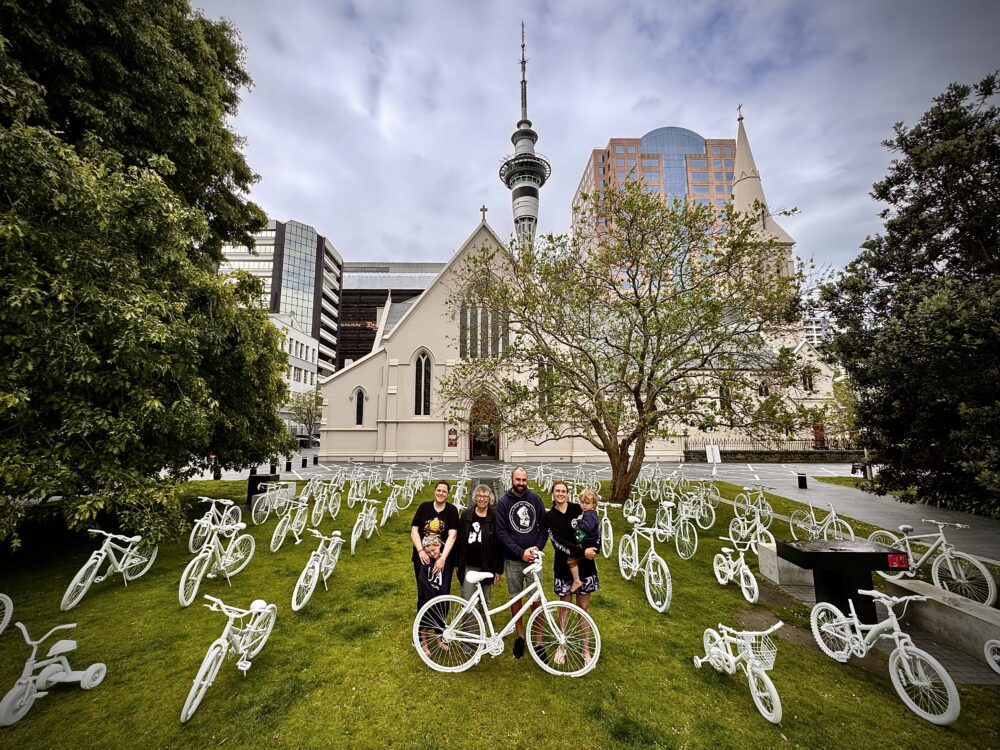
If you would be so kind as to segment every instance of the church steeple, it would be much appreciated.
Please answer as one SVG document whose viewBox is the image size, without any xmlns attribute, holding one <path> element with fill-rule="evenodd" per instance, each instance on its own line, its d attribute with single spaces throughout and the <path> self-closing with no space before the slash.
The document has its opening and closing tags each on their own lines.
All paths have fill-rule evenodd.
<svg viewBox="0 0 1000 750">
<path fill-rule="evenodd" d="M 533 244 L 538 217 L 539 191 L 551 173 L 550 164 L 544 156 L 535 153 L 534 146 L 538 139 L 537 133 L 532 129 L 527 110 L 527 92 L 524 24 L 522 21 L 521 38 L 521 80 L 520 84 L 521 102 L 521 116 L 511 140 L 515 148 L 514 154 L 505 157 L 499 172 L 500 179 L 511 192 L 515 232 L 519 246 L 529 246 Z"/>
<path fill-rule="evenodd" d="M 759 170 L 756 166 L 743 123 L 742 108 L 738 108 L 738 129 L 734 167 L 734 181 L 732 189 L 733 206 L 737 211 L 744 212 L 756 211 L 759 215 L 759 228 L 762 234 L 783 246 L 786 257 L 782 260 L 786 273 L 793 273 L 794 264 L 791 258 L 791 249 L 795 241 L 775 220 L 769 210 L 762 186 Z M 758 201 L 760 205 L 755 210 L 754 206 Z"/>
</svg>

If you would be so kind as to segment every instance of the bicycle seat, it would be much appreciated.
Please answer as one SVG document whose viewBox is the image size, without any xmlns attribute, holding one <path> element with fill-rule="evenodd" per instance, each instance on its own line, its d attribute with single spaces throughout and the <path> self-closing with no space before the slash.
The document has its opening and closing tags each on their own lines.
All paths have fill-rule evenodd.
<svg viewBox="0 0 1000 750">
<path fill-rule="evenodd" d="M 898 528 L 901 532 L 906 533 L 911 533 L 915 530 L 913 527 L 907 524 L 901 524 Z"/>
<path fill-rule="evenodd" d="M 477 583 L 484 582 L 493 578 L 494 574 L 488 571 L 478 571 L 474 572 L 467 572 L 465 576 L 466 582 L 474 584 Z M 528 568 L 524 571 L 527 572 Z"/>
<path fill-rule="evenodd" d="M 268 606 L 266 601 L 261 599 L 256 599 L 252 601 L 250 607 L 250 611 L 255 612 L 264 610 Z"/>
<path fill-rule="evenodd" d="M 74 640 L 66 639 L 61 639 L 54 644 L 49 650 L 46 657 L 53 657 L 75 651 L 78 643 Z"/>
<path fill-rule="evenodd" d="M 663 501 L 659 504 L 664 507 L 669 509 L 675 507 L 675 503 L 672 501 Z"/>
<path fill-rule="evenodd" d="M 136 535 L 131 537 L 130 538 L 129 536 L 128 541 L 133 542 L 138 542 L 142 539 L 141 535 Z"/>
<path fill-rule="evenodd" d="M 722 547 L 720 552 L 727 554 L 732 554 L 733 550 L 731 548 L 727 547 Z"/>
</svg>

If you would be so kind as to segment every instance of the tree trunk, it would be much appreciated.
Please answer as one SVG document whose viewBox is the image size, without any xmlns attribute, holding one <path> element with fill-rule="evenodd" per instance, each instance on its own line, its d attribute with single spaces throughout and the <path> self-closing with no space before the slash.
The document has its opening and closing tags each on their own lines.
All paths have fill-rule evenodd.
<svg viewBox="0 0 1000 750">
<path fill-rule="evenodd" d="M 622 503 L 628 499 L 633 485 L 639 474 L 644 456 L 644 451 L 642 446 L 637 445 L 635 454 L 630 456 L 628 449 L 620 447 L 614 454 L 608 454 L 612 472 L 610 496 L 610 502 Z"/>
</svg>

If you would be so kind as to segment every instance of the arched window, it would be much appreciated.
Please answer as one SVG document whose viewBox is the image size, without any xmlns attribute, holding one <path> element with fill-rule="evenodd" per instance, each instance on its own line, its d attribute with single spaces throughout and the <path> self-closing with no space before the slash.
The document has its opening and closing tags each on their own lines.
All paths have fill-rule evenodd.
<svg viewBox="0 0 1000 750">
<path fill-rule="evenodd" d="M 814 389 L 814 371 L 810 368 L 805 368 L 802 373 L 802 385 L 804 390 L 811 393 Z"/>
<path fill-rule="evenodd" d="M 509 337 L 509 325 L 502 316 L 486 308 L 462 303 L 459 312 L 459 351 L 461 359 L 469 358 L 498 356 L 507 348 Z"/>
<path fill-rule="evenodd" d="M 356 394 L 356 426 L 363 426 L 364 414 L 364 396 L 363 392 L 359 390 Z"/>
<path fill-rule="evenodd" d="M 420 416 L 430 416 L 431 365 L 430 357 L 426 352 L 422 352 L 416 357 L 414 371 L 414 414 Z"/>
<path fill-rule="evenodd" d="M 769 385 L 765 383 L 761 383 L 758 389 L 758 393 L 761 398 L 766 398 L 770 396 L 770 392 Z"/>
<path fill-rule="evenodd" d="M 723 416 L 730 416 L 732 413 L 732 391 L 729 385 L 725 383 L 722 383 L 719 388 L 720 411 Z"/>
</svg>

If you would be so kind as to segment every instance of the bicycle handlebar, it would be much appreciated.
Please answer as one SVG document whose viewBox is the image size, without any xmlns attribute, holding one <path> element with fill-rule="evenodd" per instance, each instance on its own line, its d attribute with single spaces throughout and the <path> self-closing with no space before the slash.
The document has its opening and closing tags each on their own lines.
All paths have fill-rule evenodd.
<svg viewBox="0 0 1000 750">
<path fill-rule="evenodd" d="M 254 609 L 243 609 L 227 605 L 219 599 L 208 595 L 203 596 L 212 603 L 203 605 L 213 611 L 220 611 L 231 617 L 238 618 L 242 618 L 254 613 Z"/>
<path fill-rule="evenodd" d="M 88 529 L 89 532 L 93 534 L 101 534 L 111 539 L 119 539 L 128 542 L 137 542 L 141 540 L 141 536 L 138 535 L 130 537 L 118 534 L 115 534 L 98 529 Z"/>
<path fill-rule="evenodd" d="M 926 597 L 919 595 L 911 595 L 900 597 L 894 597 L 877 590 L 862 590 L 858 589 L 858 594 L 868 596 L 882 601 L 888 606 L 893 606 L 900 603 L 912 601 L 926 601 Z"/>
<path fill-rule="evenodd" d="M 310 527 L 309 530 L 316 537 L 324 540 L 331 541 L 341 537 L 342 535 L 341 530 L 334 530 L 331 535 L 327 536 L 323 535 L 318 529 Z"/>
<path fill-rule="evenodd" d="M 735 636 L 750 637 L 759 637 L 769 635 L 782 627 L 784 622 L 780 620 L 766 630 L 760 631 L 737 630 L 731 627 L 719 623 L 719 628 L 720 632 L 728 633 Z"/>
<path fill-rule="evenodd" d="M 36 647 L 46 640 L 55 632 L 62 629 L 70 629 L 74 628 L 78 625 L 75 623 L 59 625 L 54 627 L 41 638 L 36 641 L 32 641 L 25 625 L 19 621 L 14 624 L 20 629 L 27 644 L 31 646 Z"/>
<path fill-rule="evenodd" d="M 198 503 L 210 503 L 214 504 L 217 503 L 225 505 L 232 505 L 233 501 L 229 499 L 225 498 L 211 498 L 203 496 L 198 496 Z"/>
<path fill-rule="evenodd" d="M 962 528 L 969 528 L 971 527 L 967 524 L 944 522 L 937 521 L 933 519 L 921 519 L 921 523 L 930 523 L 938 525 L 939 527 L 943 527 L 947 526 L 961 529 Z"/>
</svg>

